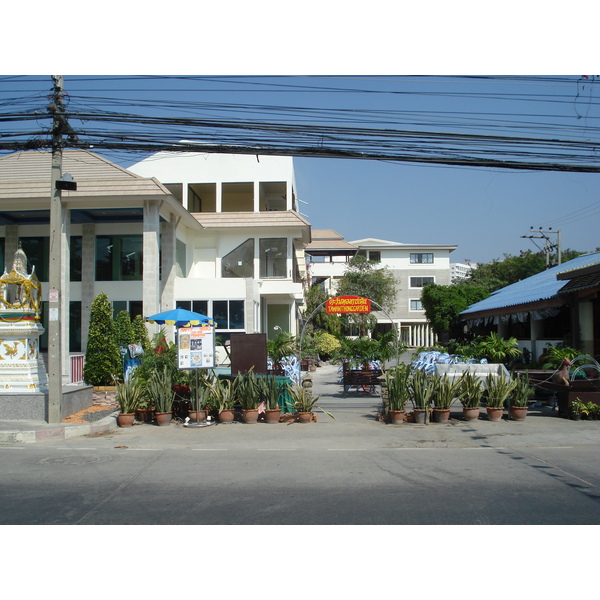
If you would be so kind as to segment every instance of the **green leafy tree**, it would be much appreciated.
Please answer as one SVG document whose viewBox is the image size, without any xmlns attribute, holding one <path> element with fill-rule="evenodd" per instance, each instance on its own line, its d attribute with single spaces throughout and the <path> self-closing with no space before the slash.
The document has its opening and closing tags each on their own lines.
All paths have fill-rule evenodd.
<svg viewBox="0 0 600 600">
<path fill-rule="evenodd" d="M 332 335 L 336 337 L 341 333 L 341 321 L 337 314 L 328 314 L 324 306 L 315 313 L 307 327 L 310 330 L 324 330 Z M 330 297 L 319 285 L 313 285 L 308 291 L 306 297 L 306 308 L 304 312 L 304 318 L 308 319 L 318 307 Z"/>
<path fill-rule="evenodd" d="M 124 310 L 118 313 L 114 320 L 115 335 L 116 341 L 118 346 L 125 346 L 134 343 L 134 337 L 131 319 L 128 311 Z"/>
<path fill-rule="evenodd" d="M 132 329 L 133 343 L 140 344 L 145 352 L 146 351 L 149 350 L 151 346 L 150 340 L 148 335 L 148 331 L 143 317 L 140 315 L 136 315 L 131 324 Z"/>
<path fill-rule="evenodd" d="M 392 311 L 395 306 L 397 293 L 396 280 L 391 272 L 386 268 L 377 268 L 376 263 L 369 261 L 362 255 L 357 255 L 350 260 L 346 269 L 339 281 L 337 292 L 339 296 L 359 296 L 367 298 L 375 302 L 387 312 Z M 369 329 L 374 329 L 378 319 L 372 314 L 353 314 L 351 315 L 342 315 L 342 319 L 348 324 L 353 323 L 358 326 L 360 338 L 366 336 Z"/>
<path fill-rule="evenodd" d="M 122 363 L 116 339 L 111 306 L 107 294 L 103 292 L 96 296 L 91 306 L 88 339 L 86 350 L 83 376 L 86 383 L 93 386 L 113 385 L 115 379 L 122 379 Z"/>
<path fill-rule="evenodd" d="M 448 332 L 451 337 L 462 337 L 462 323 L 459 317 L 459 313 L 465 310 L 469 305 L 482 300 L 489 296 L 487 289 L 481 286 L 475 285 L 467 281 L 462 281 L 448 286 L 431 283 L 424 287 L 421 294 L 421 299 L 425 314 L 433 330 L 438 336 L 444 332 Z"/>
<path fill-rule="evenodd" d="M 478 267 L 471 272 L 470 281 L 485 288 L 492 292 L 546 270 L 546 259 L 544 254 L 540 252 L 536 253 L 530 251 L 526 251 L 517 256 L 505 254 L 503 259 L 495 259 L 489 263 L 478 264 Z M 562 262 L 570 261 L 583 253 L 567 249 L 561 253 Z"/>
</svg>

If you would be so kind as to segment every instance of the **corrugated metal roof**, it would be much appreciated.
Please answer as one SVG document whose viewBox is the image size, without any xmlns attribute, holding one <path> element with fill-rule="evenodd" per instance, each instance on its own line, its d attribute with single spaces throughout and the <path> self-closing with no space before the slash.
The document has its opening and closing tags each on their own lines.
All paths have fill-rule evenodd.
<svg viewBox="0 0 600 600">
<path fill-rule="evenodd" d="M 467 315 L 484 311 L 494 310 L 528 304 L 535 302 L 556 298 L 560 289 L 565 286 L 565 282 L 557 279 L 557 274 L 594 264 L 600 261 L 600 252 L 582 255 L 568 262 L 549 269 L 523 280 L 505 287 L 495 292 L 488 298 L 472 305 L 459 314 Z"/>
</svg>

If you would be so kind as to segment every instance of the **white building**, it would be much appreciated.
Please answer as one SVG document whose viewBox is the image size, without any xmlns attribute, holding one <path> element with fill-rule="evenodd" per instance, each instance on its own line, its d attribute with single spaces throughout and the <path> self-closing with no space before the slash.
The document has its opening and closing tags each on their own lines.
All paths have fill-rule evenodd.
<svg viewBox="0 0 600 600">
<path fill-rule="evenodd" d="M 450 265 L 451 281 L 453 282 L 459 280 L 468 278 L 473 270 L 477 268 L 477 263 L 469 263 L 451 263 Z"/>
<path fill-rule="evenodd" d="M 214 318 L 218 324 L 217 334 L 224 340 L 233 332 L 265 332 L 272 338 L 276 327 L 297 334 L 298 308 L 305 301 L 302 281 L 306 278 L 304 254 L 304 245 L 310 241 L 310 224 L 298 214 L 293 161 L 291 157 L 208 154 L 197 153 L 191 154 L 160 152 L 132 166 L 128 170 L 144 177 L 154 177 L 168 188 L 176 200 L 194 216 L 201 228 L 201 233 L 189 229 L 177 242 L 178 268 L 168 300 L 168 305 L 188 308 Z"/>
</svg>

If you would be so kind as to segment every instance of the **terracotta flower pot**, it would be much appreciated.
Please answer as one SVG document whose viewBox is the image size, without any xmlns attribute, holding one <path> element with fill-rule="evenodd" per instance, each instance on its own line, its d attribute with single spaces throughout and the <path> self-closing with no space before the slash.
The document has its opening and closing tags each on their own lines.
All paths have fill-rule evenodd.
<svg viewBox="0 0 600 600">
<path fill-rule="evenodd" d="M 516 421 L 524 421 L 527 414 L 528 408 L 527 406 L 524 407 L 510 406 L 509 411 L 510 419 Z"/>
<path fill-rule="evenodd" d="M 117 423 L 119 427 L 132 427 L 135 419 L 135 413 L 119 413 L 117 417 Z"/>
<path fill-rule="evenodd" d="M 310 412 L 297 412 L 298 420 L 301 423 L 310 423 L 312 415 L 312 413 Z"/>
<path fill-rule="evenodd" d="M 206 419 L 206 410 L 202 410 L 196 411 L 190 410 L 188 413 L 189 418 L 191 422 L 204 422 Z"/>
<path fill-rule="evenodd" d="M 502 407 L 489 407 L 489 405 L 486 409 L 488 420 L 496 422 L 502 420 L 504 408 Z"/>
<path fill-rule="evenodd" d="M 463 416 L 464 420 L 469 421 L 478 420 L 480 416 L 480 407 L 463 407 Z"/>
<path fill-rule="evenodd" d="M 265 412 L 265 419 L 266 423 L 271 424 L 276 424 L 280 422 L 281 409 L 266 409 Z"/>
<path fill-rule="evenodd" d="M 219 412 L 219 421 L 222 423 L 229 423 L 233 422 L 234 418 L 234 409 L 224 409 Z"/>
<path fill-rule="evenodd" d="M 450 409 L 442 409 L 434 408 L 432 411 L 432 420 L 437 423 L 444 424 L 448 423 L 450 415 Z"/>
<path fill-rule="evenodd" d="M 158 426 L 169 426 L 172 418 L 172 412 L 155 412 L 154 420 Z"/>
<path fill-rule="evenodd" d="M 258 409 L 243 409 L 242 412 L 242 416 L 245 423 L 249 424 L 253 423 L 257 423 L 258 419 Z"/>
<path fill-rule="evenodd" d="M 400 410 L 391 410 L 387 412 L 389 413 L 391 423 L 396 425 L 398 424 L 402 424 L 404 421 L 404 411 Z"/>
</svg>

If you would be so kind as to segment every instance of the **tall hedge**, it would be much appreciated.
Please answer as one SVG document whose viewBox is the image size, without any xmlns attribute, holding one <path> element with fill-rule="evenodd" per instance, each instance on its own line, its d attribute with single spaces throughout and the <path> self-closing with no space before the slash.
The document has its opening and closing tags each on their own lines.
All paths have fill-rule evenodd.
<svg viewBox="0 0 600 600">
<path fill-rule="evenodd" d="M 151 348 L 150 338 L 149 340 L 148 332 L 144 318 L 141 315 L 137 315 L 132 322 L 133 342 L 141 345 L 145 352 Z"/>
<path fill-rule="evenodd" d="M 84 374 L 84 381 L 89 385 L 99 386 L 106 385 L 114 385 L 113 376 L 118 378 L 122 377 L 122 361 L 116 341 L 114 325 L 112 317 L 112 309 L 106 293 L 102 292 L 95 297 L 91 307 L 88 338 L 85 357 Z"/>
</svg>

